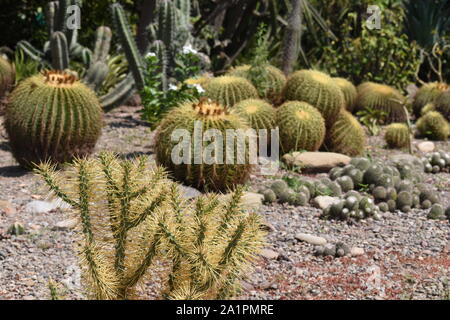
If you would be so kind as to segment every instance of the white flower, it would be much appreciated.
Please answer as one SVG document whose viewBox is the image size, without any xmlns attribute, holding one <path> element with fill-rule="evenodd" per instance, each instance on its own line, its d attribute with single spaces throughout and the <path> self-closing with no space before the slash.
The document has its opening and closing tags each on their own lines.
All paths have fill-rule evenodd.
<svg viewBox="0 0 450 320">
<path fill-rule="evenodd" d="M 205 91 L 205 89 L 199 84 L 194 84 L 193 86 L 196 90 L 198 93 L 204 93 Z"/>
<path fill-rule="evenodd" d="M 186 44 L 183 48 L 183 54 L 188 54 L 193 53 L 191 54 L 196 54 L 199 52 L 197 51 L 193 48 L 191 44 Z"/>
<path fill-rule="evenodd" d="M 154 57 L 156 57 L 156 54 L 152 52 L 150 52 L 146 54 L 145 58 Z"/>
<path fill-rule="evenodd" d="M 176 85 L 170 84 L 168 89 L 171 90 L 175 91 L 179 89 L 178 88 Z"/>
</svg>

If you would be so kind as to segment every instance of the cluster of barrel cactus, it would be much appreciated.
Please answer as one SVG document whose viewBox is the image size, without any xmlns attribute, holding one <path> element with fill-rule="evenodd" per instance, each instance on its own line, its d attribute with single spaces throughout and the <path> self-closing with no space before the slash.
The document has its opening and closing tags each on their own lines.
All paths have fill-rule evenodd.
<svg viewBox="0 0 450 320">
<path fill-rule="evenodd" d="M 423 114 L 423 109 L 428 105 L 434 105 L 437 99 L 441 93 L 449 89 L 449 86 L 445 83 L 436 82 L 432 83 L 428 83 L 423 85 L 418 91 L 414 99 L 413 106 L 413 112 L 417 119 Z"/>
<path fill-rule="evenodd" d="M 214 101 L 219 103 L 224 106 L 230 108 L 234 106 L 238 102 L 248 99 L 255 99 L 259 98 L 258 92 L 251 82 L 246 79 L 241 77 L 227 76 L 222 76 L 210 80 L 205 87 L 205 96 Z"/>
<path fill-rule="evenodd" d="M 442 172 L 449 172 L 450 168 L 450 154 L 443 151 L 438 151 L 440 152 L 429 153 L 431 154 L 426 155 L 426 157 L 422 158 L 422 160 L 424 167 L 426 173 L 432 173 L 434 174 Z"/>
</svg>

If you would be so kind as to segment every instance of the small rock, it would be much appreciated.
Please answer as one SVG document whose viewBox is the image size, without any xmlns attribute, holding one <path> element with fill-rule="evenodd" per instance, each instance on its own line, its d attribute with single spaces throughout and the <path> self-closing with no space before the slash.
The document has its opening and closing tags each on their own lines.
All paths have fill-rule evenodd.
<svg viewBox="0 0 450 320">
<path fill-rule="evenodd" d="M 257 193 L 245 192 L 242 197 L 242 205 L 248 210 L 254 211 L 258 211 L 262 205 L 263 204 L 264 196 L 262 195 Z"/>
<path fill-rule="evenodd" d="M 265 258 L 270 260 L 274 260 L 278 259 L 279 255 L 277 252 L 270 249 L 263 249 L 262 251 L 261 249 L 260 255 Z"/>
<path fill-rule="evenodd" d="M 435 144 L 432 142 L 428 141 L 426 142 L 422 142 L 417 145 L 418 150 L 424 153 L 429 153 L 434 151 L 435 149 Z"/>
<path fill-rule="evenodd" d="M 53 202 L 49 202 L 36 200 L 28 203 L 24 208 L 25 212 L 33 214 L 38 214 L 47 213 L 57 208 L 56 204 Z"/>
<path fill-rule="evenodd" d="M 327 243 L 327 240 L 324 238 L 308 234 L 302 233 L 298 233 L 295 237 L 297 240 L 306 242 L 317 246 L 324 245 Z"/>
<path fill-rule="evenodd" d="M 64 231 L 68 230 L 73 229 L 75 228 L 78 222 L 78 220 L 76 219 L 66 219 L 68 220 L 61 221 L 55 224 L 55 227 L 52 229 L 59 231 Z"/>
<path fill-rule="evenodd" d="M 193 199 L 198 197 L 202 195 L 202 193 L 196 189 L 188 186 L 185 186 L 181 185 L 180 188 L 183 198 L 188 199 Z"/>
<path fill-rule="evenodd" d="M 351 255 L 354 256 L 361 256 L 365 254 L 365 252 L 363 248 L 356 247 L 352 247 L 351 250 Z"/>
<path fill-rule="evenodd" d="M 348 165 L 352 159 L 345 155 L 336 153 L 322 152 L 308 152 L 300 153 L 296 152 L 289 156 L 284 155 L 283 160 L 287 164 L 285 165 L 292 166 L 301 167 L 303 172 L 312 172 L 317 173 L 322 172 L 326 173 L 335 167 Z"/>
<path fill-rule="evenodd" d="M 336 246 L 331 244 L 328 244 L 324 246 L 324 250 L 323 255 L 328 256 L 335 256 L 336 254 Z"/>
<path fill-rule="evenodd" d="M 319 196 L 313 199 L 313 205 L 317 208 L 324 210 L 325 209 L 331 205 L 340 201 L 340 199 L 336 197 L 324 196 Z"/>
<path fill-rule="evenodd" d="M 3 212 L 5 215 L 10 216 L 14 215 L 16 212 L 16 210 L 14 206 L 8 201 L 0 201 L 0 214 Z"/>
</svg>

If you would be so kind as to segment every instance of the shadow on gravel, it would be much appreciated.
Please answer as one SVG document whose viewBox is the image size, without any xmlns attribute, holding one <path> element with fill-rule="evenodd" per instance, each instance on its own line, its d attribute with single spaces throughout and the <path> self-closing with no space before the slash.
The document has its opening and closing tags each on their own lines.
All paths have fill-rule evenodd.
<svg viewBox="0 0 450 320">
<path fill-rule="evenodd" d="M 21 177 L 26 175 L 31 172 L 29 171 L 28 171 L 19 166 L 8 166 L 4 167 L 0 167 L 0 177 L 13 178 Z"/>
<path fill-rule="evenodd" d="M 132 160 L 140 156 L 149 156 L 153 154 L 153 152 L 133 152 L 131 153 L 119 154 L 119 158 L 123 159 L 124 160 Z"/>
<path fill-rule="evenodd" d="M 107 126 L 114 128 L 133 128 L 137 126 L 150 126 L 147 122 L 137 119 L 132 118 L 131 116 L 126 116 L 128 117 L 120 118 L 114 117 L 119 121 L 112 121 L 107 124 Z"/>
</svg>

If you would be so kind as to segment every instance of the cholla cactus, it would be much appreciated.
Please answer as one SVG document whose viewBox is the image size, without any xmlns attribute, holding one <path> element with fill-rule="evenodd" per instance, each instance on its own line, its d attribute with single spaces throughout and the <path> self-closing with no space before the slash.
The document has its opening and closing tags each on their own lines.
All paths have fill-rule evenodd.
<svg viewBox="0 0 450 320">
<path fill-rule="evenodd" d="M 77 160 L 65 174 L 55 172 L 55 168 L 48 164 L 41 165 L 38 172 L 44 179 L 53 194 L 73 207 L 79 221 L 78 246 L 83 275 L 90 297 L 96 299 L 122 299 L 139 298 L 137 285 L 149 278 L 153 264 L 157 261 L 166 268 L 165 285 L 161 293 L 162 298 L 173 299 L 220 299 L 232 297 L 238 287 L 238 282 L 251 266 L 251 261 L 263 243 L 263 237 L 259 216 L 247 213 L 241 206 L 242 189 L 237 190 L 227 201 L 219 201 L 217 195 L 200 197 L 193 203 L 185 202 L 180 196 L 177 185 L 169 181 L 161 168 L 148 168 L 148 159 L 143 157 L 130 161 L 123 161 L 109 153 L 102 153 L 98 159 Z"/>
</svg>

